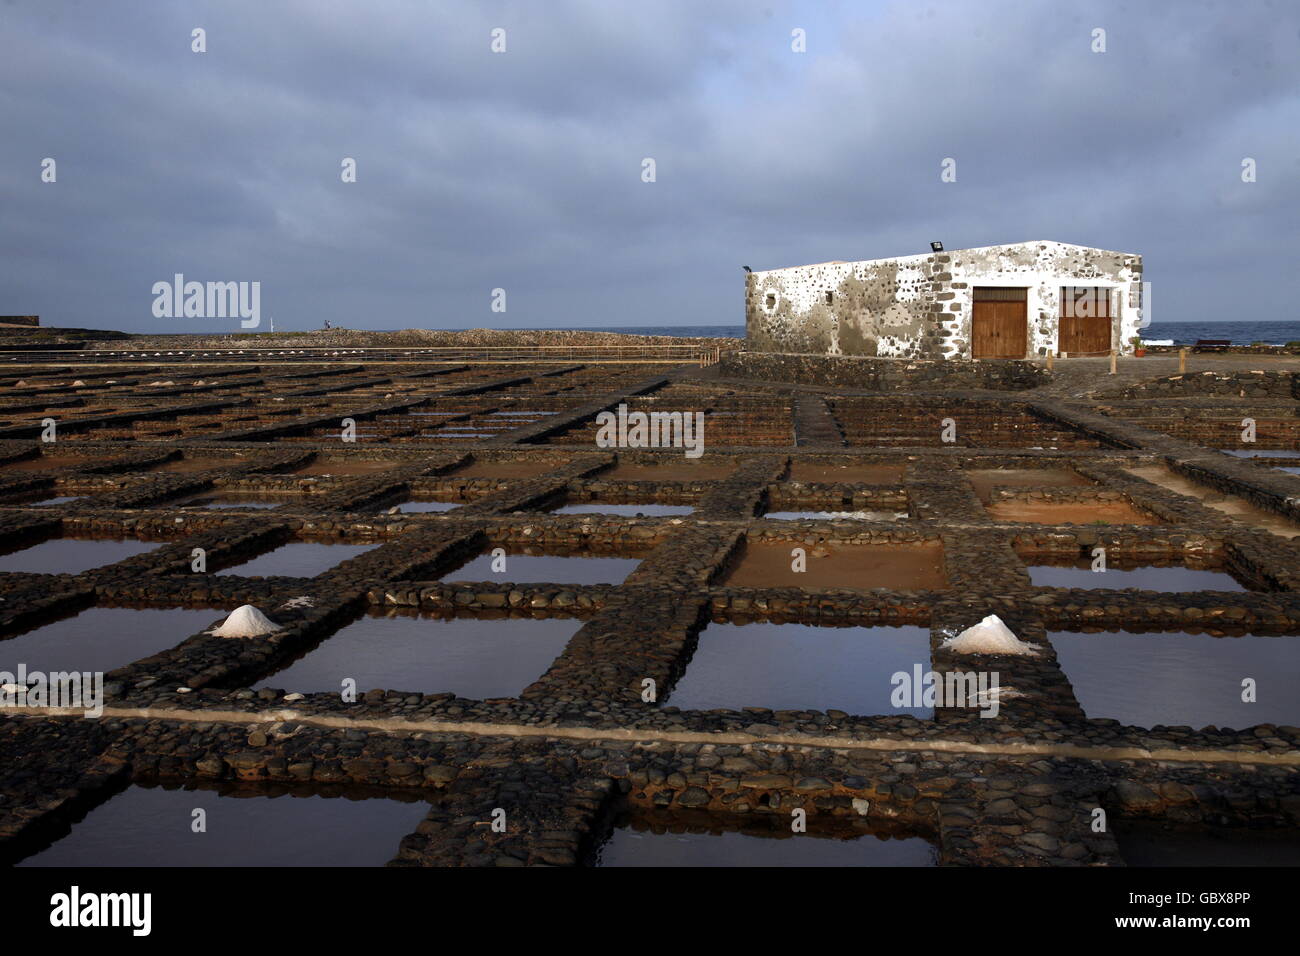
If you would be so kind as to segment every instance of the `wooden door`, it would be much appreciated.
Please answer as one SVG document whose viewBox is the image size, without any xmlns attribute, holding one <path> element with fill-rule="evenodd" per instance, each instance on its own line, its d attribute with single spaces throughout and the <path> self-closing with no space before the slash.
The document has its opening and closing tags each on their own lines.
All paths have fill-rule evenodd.
<svg viewBox="0 0 1300 956">
<path fill-rule="evenodd" d="M 1112 347 L 1112 296 L 1109 289 L 1093 287 L 1060 287 L 1060 317 L 1058 329 L 1058 351 L 1071 355 L 1108 354 Z"/>
<path fill-rule="evenodd" d="M 1027 288 L 976 287 L 973 291 L 972 334 L 972 358 L 1025 358 L 1028 346 L 1027 323 Z"/>
</svg>

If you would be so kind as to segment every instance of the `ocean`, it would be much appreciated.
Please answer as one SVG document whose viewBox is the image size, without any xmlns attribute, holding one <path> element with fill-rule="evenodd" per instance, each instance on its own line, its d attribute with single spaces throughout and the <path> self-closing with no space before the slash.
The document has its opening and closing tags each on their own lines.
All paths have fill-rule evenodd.
<svg viewBox="0 0 1300 956">
<path fill-rule="evenodd" d="M 1175 344 L 1193 344 L 1200 339 L 1229 339 L 1234 345 L 1249 345 L 1254 343 L 1279 344 L 1300 340 L 1300 321 L 1277 322 L 1237 321 L 1214 322 L 1156 322 L 1140 333 L 1145 340 L 1173 340 Z M 651 335 L 665 335 L 685 337 L 745 337 L 745 325 L 696 325 L 692 326 L 605 327 L 577 327 L 586 330 Z"/>
<path fill-rule="evenodd" d="M 1230 339 L 1233 345 L 1250 345 L 1258 342 L 1273 345 L 1281 345 L 1294 341 L 1300 341 L 1300 321 L 1222 321 L 1218 322 L 1155 322 L 1140 333 L 1144 340 L 1162 340 L 1173 339 L 1176 345 L 1193 344 L 1200 339 Z"/>
</svg>

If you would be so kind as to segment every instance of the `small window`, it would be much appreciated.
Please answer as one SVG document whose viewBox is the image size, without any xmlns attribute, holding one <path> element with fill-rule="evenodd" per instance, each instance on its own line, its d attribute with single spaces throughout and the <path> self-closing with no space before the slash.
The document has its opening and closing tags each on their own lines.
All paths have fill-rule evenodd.
<svg viewBox="0 0 1300 956">
<path fill-rule="evenodd" d="M 765 304 L 766 308 L 773 309 L 776 304 L 776 296 L 770 293 L 766 295 Z"/>
<path fill-rule="evenodd" d="M 825 294 L 825 304 L 829 306 L 833 304 L 833 292 L 827 291 Z"/>
</svg>

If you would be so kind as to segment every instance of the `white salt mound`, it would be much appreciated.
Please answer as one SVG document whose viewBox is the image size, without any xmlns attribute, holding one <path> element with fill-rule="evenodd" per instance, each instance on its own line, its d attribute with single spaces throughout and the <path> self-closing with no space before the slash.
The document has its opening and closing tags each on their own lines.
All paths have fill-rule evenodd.
<svg viewBox="0 0 1300 956">
<path fill-rule="evenodd" d="M 1036 656 L 1038 652 L 1033 645 L 1020 641 L 997 615 L 989 615 L 980 622 L 944 642 L 941 646 L 957 653 L 968 654 Z"/>
<path fill-rule="evenodd" d="M 237 638 L 257 637 L 273 633 L 282 629 L 253 605 L 244 605 L 233 611 L 224 623 L 210 632 L 215 636 Z"/>
</svg>

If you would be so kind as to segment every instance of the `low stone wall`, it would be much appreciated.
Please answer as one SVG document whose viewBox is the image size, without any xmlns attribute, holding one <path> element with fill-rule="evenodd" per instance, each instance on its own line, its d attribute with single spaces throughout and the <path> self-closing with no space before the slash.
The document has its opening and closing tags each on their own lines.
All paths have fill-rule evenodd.
<svg viewBox="0 0 1300 956">
<path fill-rule="evenodd" d="M 903 360 L 787 353 L 738 352 L 724 355 L 719 367 L 722 377 L 829 387 L 848 387 L 879 391 L 911 390 L 925 388 L 1019 390 L 1035 388 L 1051 382 L 1051 374 L 1035 363 L 1019 360 L 977 361 L 940 360 Z"/>
<path fill-rule="evenodd" d="M 1214 349 L 1218 353 L 1239 354 L 1288 355 L 1300 354 L 1300 342 L 1289 342 L 1284 344 L 1268 345 L 1232 345 L 1222 349 Z M 1193 344 L 1183 345 L 1156 345 L 1146 344 L 1145 348 L 1152 354 L 1177 354 L 1181 349 L 1186 348 L 1193 352 L 1197 351 Z"/>
<path fill-rule="evenodd" d="M 1204 371 L 1160 378 L 1108 392 L 1099 393 L 1098 397 L 1124 400 L 1166 395 L 1172 396 L 1205 395 L 1232 397 L 1271 397 L 1287 399 L 1300 397 L 1300 377 L 1291 372 L 1261 371 L 1220 372 Z"/>
</svg>

